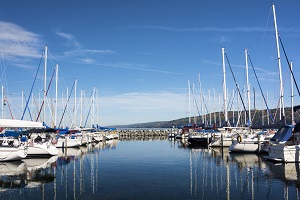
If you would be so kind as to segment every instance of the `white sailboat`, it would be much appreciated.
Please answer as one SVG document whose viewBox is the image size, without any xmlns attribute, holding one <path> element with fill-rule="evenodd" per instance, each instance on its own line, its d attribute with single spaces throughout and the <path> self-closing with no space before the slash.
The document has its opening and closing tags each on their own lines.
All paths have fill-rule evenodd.
<svg viewBox="0 0 300 200">
<path fill-rule="evenodd" d="M 26 142 L 21 142 L 18 138 L 8 137 L 5 134 L 5 130 L 8 128 L 39 128 L 43 127 L 42 123 L 22 120 L 6 119 L 0 119 L 0 127 L 5 129 L 1 132 L 0 145 L 0 161 L 5 161 L 20 160 L 26 157 L 27 156 L 27 152 L 28 150 Z"/>
<path fill-rule="evenodd" d="M 57 149 L 54 145 L 55 141 L 54 134 L 55 130 L 53 129 L 43 129 L 41 130 L 34 131 L 33 129 L 34 132 L 29 134 L 30 138 L 29 140 L 28 138 L 27 155 L 29 157 L 50 157 L 58 154 L 58 150 Z M 53 133 L 51 133 L 51 130 L 53 130 Z"/>
</svg>

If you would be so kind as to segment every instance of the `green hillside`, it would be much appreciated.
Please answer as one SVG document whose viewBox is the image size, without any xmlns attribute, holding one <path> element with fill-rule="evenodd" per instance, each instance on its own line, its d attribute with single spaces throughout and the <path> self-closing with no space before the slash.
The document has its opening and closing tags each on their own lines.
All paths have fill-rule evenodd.
<svg viewBox="0 0 300 200">
<path fill-rule="evenodd" d="M 174 126 L 175 127 L 187 125 L 189 121 L 189 117 L 185 117 L 187 118 L 183 118 L 169 121 L 158 121 L 154 122 L 142 123 L 126 125 L 117 125 L 113 127 L 122 128 L 169 128 Z M 262 111 L 260 110 L 251 110 L 252 124 L 252 126 L 261 126 L 263 121 L 265 126 L 266 125 L 268 124 L 267 117 L 268 118 L 266 109 L 263 111 L 264 119 L 262 122 Z M 291 116 L 291 107 L 287 107 L 286 109 L 285 107 L 285 117 L 287 125 L 292 123 Z M 275 115 L 276 117 L 275 123 L 279 123 L 279 110 L 276 111 L 276 109 L 271 109 L 270 112 L 273 116 L 273 119 Z M 198 116 L 194 116 L 196 117 L 191 117 L 191 124 L 194 124 L 194 119 L 196 119 L 196 123 L 198 126 L 202 124 L 202 118 Z M 216 118 L 217 126 L 219 126 L 219 112 L 215 113 L 211 113 L 211 122 L 213 125 L 214 121 L 214 115 L 216 115 Z M 231 125 L 233 124 L 233 112 L 229 111 L 228 113 L 228 117 Z M 245 120 L 244 115 L 245 117 L 245 112 L 243 112 L 239 115 L 241 115 L 240 119 L 240 123 L 244 124 Z M 300 122 L 300 118 L 298 114 L 296 112 L 295 114 L 295 122 Z M 220 112 L 221 121 L 223 125 L 224 122 L 224 114 Z M 206 116 L 206 120 L 209 125 L 210 118 L 210 116 L 208 113 Z M 236 123 L 237 122 L 237 118 L 238 112 L 234 112 L 235 118 L 234 122 Z M 270 118 L 269 123 L 270 124 L 272 124 L 272 120 Z M 248 118 L 248 114 L 246 114 L 247 116 Z"/>
</svg>

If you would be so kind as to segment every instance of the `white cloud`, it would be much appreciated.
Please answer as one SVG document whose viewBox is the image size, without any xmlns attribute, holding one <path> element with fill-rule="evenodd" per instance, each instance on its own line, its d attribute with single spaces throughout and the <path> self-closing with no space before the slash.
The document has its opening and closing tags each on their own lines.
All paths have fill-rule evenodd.
<svg viewBox="0 0 300 200">
<path fill-rule="evenodd" d="M 12 23 L 1 21 L 0 22 L 0 52 L 5 54 L 9 54 L 14 56 L 31 57 L 40 57 L 41 55 L 40 49 L 41 45 L 41 43 L 40 36 L 34 33 L 30 32 L 26 30 L 22 27 Z"/>
<path fill-rule="evenodd" d="M 74 36 L 68 33 L 60 32 L 56 32 L 56 35 L 60 36 L 62 38 L 66 39 L 69 43 L 78 48 L 82 47 L 81 46 L 81 44 L 76 40 Z"/>
<path fill-rule="evenodd" d="M 274 29 L 273 28 L 269 28 L 267 29 L 264 27 L 255 26 L 243 27 L 230 27 L 226 28 L 222 27 L 202 27 L 184 28 L 172 27 L 166 26 L 146 25 L 132 25 L 127 28 L 136 29 L 154 29 L 168 31 L 187 32 L 257 32 L 274 31 Z M 298 33 L 300 32 L 299 28 L 286 28 L 283 27 L 282 26 L 281 31 L 286 32 L 291 32 Z"/>
<path fill-rule="evenodd" d="M 93 54 L 110 54 L 115 53 L 115 51 L 109 50 L 99 50 L 83 49 L 76 49 L 78 50 L 73 50 L 64 52 L 64 55 L 68 57 L 79 56 L 83 56 Z"/>
<path fill-rule="evenodd" d="M 95 62 L 95 60 L 93 59 L 88 58 L 84 59 L 81 59 L 82 62 L 87 64 L 91 64 Z"/>
</svg>

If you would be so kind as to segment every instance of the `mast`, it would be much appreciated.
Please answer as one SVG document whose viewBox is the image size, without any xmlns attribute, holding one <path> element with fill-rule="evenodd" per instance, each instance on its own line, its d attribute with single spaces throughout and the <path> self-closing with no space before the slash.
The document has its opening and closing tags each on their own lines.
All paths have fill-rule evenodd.
<svg viewBox="0 0 300 200">
<path fill-rule="evenodd" d="M 221 127 L 222 126 L 221 121 L 221 95 L 220 92 L 218 96 L 219 98 L 218 97 L 219 103 L 219 114 L 218 112 L 219 116 L 219 127 Z"/>
<path fill-rule="evenodd" d="M 76 97 L 77 95 L 77 79 L 75 79 L 74 95 L 74 128 L 77 124 L 76 125 L 77 111 L 77 105 L 76 107 L 77 101 Z"/>
<path fill-rule="evenodd" d="M 83 115 L 82 117 L 83 109 L 83 90 L 80 90 L 80 99 L 81 97 L 80 102 L 80 127 L 82 127 L 82 123 Z"/>
<path fill-rule="evenodd" d="M 249 81 L 248 66 L 248 53 L 246 48 L 245 50 L 245 60 L 246 68 L 245 66 L 246 70 L 246 83 L 247 91 L 248 107 L 248 117 L 249 127 L 251 124 L 251 115 L 250 100 L 250 86 Z"/>
<path fill-rule="evenodd" d="M 22 113 L 21 113 L 23 116 L 24 108 L 24 92 L 22 89 L 21 96 L 22 96 L 21 99 L 22 97 L 21 101 L 22 109 Z"/>
<path fill-rule="evenodd" d="M 215 89 L 213 86 L 213 97 L 214 111 L 214 123 L 216 126 L 216 114 L 215 107 L 216 109 L 216 104 L 215 99 L 216 101 L 215 94 Z"/>
<path fill-rule="evenodd" d="M 212 120 L 211 111 L 211 106 L 210 101 L 211 103 L 210 98 L 210 90 L 208 90 L 208 105 L 209 111 L 208 109 L 209 113 L 209 124 L 211 127 L 211 118 Z"/>
<path fill-rule="evenodd" d="M 193 81 L 192 88 L 193 98 L 194 102 L 193 100 L 194 106 L 194 110 L 193 108 L 194 112 L 192 113 L 194 113 L 193 117 L 194 121 L 195 126 L 196 124 L 196 112 L 195 112 L 197 108 L 195 107 L 197 107 L 196 103 L 195 94 L 194 90 L 195 92 L 195 85 Z"/>
<path fill-rule="evenodd" d="M 58 64 L 56 64 L 56 71 L 55 69 L 56 74 L 56 78 L 55 81 L 56 79 L 55 88 L 55 116 L 54 125 L 56 128 L 57 124 L 57 115 L 58 99 Z"/>
<path fill-rule="evenodd" d="M 96 92 L 96 103 L 97 101 L 96 106 L 96 116 L 97 114 L 96 119 L 96 123 L 98 126 L 99 120 L 99 98 L 98 94 L 99 96 L 98 89 L 97 87 Z"/>
<path fill-rule="evenodd" d="M 190 96 L 190 92 L 191 94 L 190 87 L 190 82 L 188 79 L 188 110 L 189 108 L 188 112 L 189 124 L 191 123 L 190 108 L 191 110 L 190 99 L 191 101 Z"/>
<path fill-rule="evenodd" d="M 201 106 L 200 104 L 201 108 L 201 119 L 202 117 L 201 121 L 202 119 L 202 124 L 204 124 L 203 111 L 203 105 L 202 90 L 201 85 L 200 72 L 199 74 L 199 81 L 200 95 L 200 102 Z"/>
<path fill-rule="evenodd" d="M 294 103 L 294 95 L 293 86 L 294 88 L 293 80 L 293 76 L 291 72 L 291 114 L 292 116 L 291 115 L 292 119 L 292 125 L 294 122 L 294 109 L 293 111 Z M 292 62 L 290 62 L 291 71 L 292 71 Z"/>
<path fill-rule="evenodd" d="M 233 89 L 232 94 L 232 100 L 233 98 L 232 103 L 232 116 L 233 122 L 232 120 L 233 123 L 233 127 L 235 123 L 235 119 L 234 106 L 234 100 L 235 96 L 235 92 Z"/>
<path fill-rule="evenodd" d="M 279 39 L 277 25 L 275 9 L 275 5 L 273 3 L 272 5 L 274 17 L 274 23 L 276 39 L 277 52 L 278 60 L 279 75 L 280 81 L 280 108 L 282 108 L 282 113 L 280 113 L 280 121 L 282 116 L 285 116 L 284 108 L 284 104 L 283 95 L 284 95 L 283 90 L 282 75 L 281 66 L 280 54 L 279 43 Z"/>
<path fill-rule="evenodd" d="M 92 125 L 94 125 L 95 110 L 95 86 L 93 89 L 93 94 L 92 101 L 93 105 L 92 103 L 92 110 L 93 108 L 92 113 Z"/>
<path fill-rule="evenodd" d="M 225 50 L 226 49 L 222 48 L 222 57 L 223 73 L 223 90 L 224 106 L 223 104 L 224 108 L 224 114 L 225 120 L 226 126 L 228 122 L 227 107 L 227 100 L 226 85 L 226 80 L 225 65 Z"/>
<path fill-rule="evenodd" d="M 3 120 L 4 118 L 4 103 L 5 105 L 4 98 L 4 87 L 2 84 L 2 92 L 1 90 L 2 94 L 2 101 L 1 114 Z"/>
<path fill-rule="evenodd" d="M 46 75 L 47 67 L 47 46 L 45 46 L 45 55 L 44 59 L 45 57 L 44 62 L 44 93 L 43 91 L 44 95 L 44 104 L 46 104 L 46 93 L 47 89 L 46 86 L 47 88 L 46 81 L 47 83 L 46 77 L 47 73 Z M 45 109 L 46 111 L 45 107 L 46 107 L 45 105 L 43 112 L 43 122 L 46 122 L 46 114 Z"/>
</svg>

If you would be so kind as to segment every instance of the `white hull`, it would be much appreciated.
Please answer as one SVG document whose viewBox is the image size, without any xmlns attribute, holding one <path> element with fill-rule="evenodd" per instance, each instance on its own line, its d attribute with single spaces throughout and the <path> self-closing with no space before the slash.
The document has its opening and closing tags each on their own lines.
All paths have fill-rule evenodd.
<svg viewBox="0 0 300 200">
<path fill-rule="evenodd" d="M 294 145 L 288 146 L 280 145 L 276 145 L 274 146 L 270 146 L 269 149 L 269 156 L 265 156 L 266 159 L 278 162 L 284 162 L 295 163 L 299 163 L 300 161 L 300 145 Z"/>
<path fill-rule="evenodd" d="M 0 147 L 0 161 L 9 161 L 20 160 L 26 157 L 27 155 L 27 148 L 26 148 L 23 146 L 19 147 L 16 147 L 18 148 L 12 147 Z"/>
<path fill-rule="evenodd" d="M 57 149 L 54 145 L 45 143 L 33 143 L 33 144 L 28 146 L 27 156 L 34 156 L 38 157 L 45 156 L 53 156 L 58 154 L 58 150 Z"/>
<path fill-rule="evenodd" d="M 237 141 L 233 141 L 229 148 L 229 152 L 237 152 L 241 153 L 245 152 L 246 153 L 255 153 L 259 151 L 259 147 L 261 143 L 250 141 L 245 141 L 238 143 Z"/>
<path fill-rule="evenodd" d="M 217 139 L 212 141 L 209 146 L 212 147 L 229 147 L 232 143 L 232 139 L 230 138 L 224 138 L 223 141 L 223 145 L 221 139 Z"/>
<path fill-rule="evenodd" d="M 100 142 L 104 140 L 103 136 L 101 135 L 97 135 L 93 137 L 96 142 Z"/>
<path fill-rule="evenodd" d="M 60 148 L 78 147 L 82 144 L 81 141 L 81 140 L 74 138 L 76 139 L 64 138 L 60 138 L 58 139 L 57 140 L 57 144 L 56 142 L 55 147 Z"/>
</svg>

